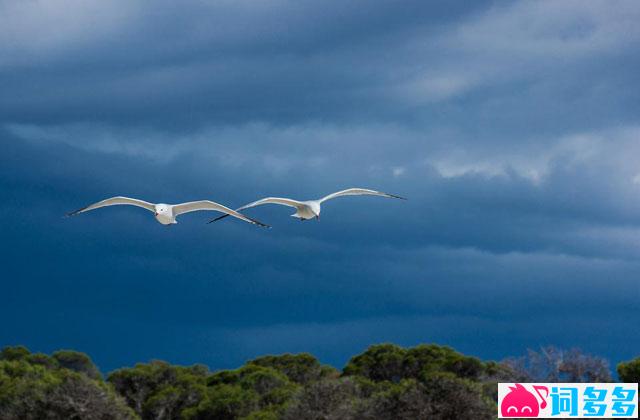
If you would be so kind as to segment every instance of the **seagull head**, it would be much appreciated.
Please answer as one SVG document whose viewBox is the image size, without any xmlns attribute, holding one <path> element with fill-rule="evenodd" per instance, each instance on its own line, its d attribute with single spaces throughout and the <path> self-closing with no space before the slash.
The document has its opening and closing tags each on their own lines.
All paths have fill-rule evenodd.
<svg viewBox="0 0 640 420">
<path fill-rule="evenodd" d="M 315 215 L 318 219 L 319 218 L 321 210 L 321 207 L 319 202 L 317 201 L 309 201 L 308 204 L 312 211 Z"/>
<path fill-rule="evenodd" d="M 154 213 L 156 217 L 160 216 L 161 215 L 165 215 L 169 214 L 169 206 L 165 204 L 156 204 Z"/>
</svg>

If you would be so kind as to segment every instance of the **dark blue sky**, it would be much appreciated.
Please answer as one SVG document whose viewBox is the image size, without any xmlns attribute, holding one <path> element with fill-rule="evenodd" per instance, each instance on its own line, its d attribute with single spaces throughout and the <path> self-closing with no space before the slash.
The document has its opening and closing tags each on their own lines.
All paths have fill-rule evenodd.
<svg viewBox="0 0 640 420">
<path fill-rule="evenodd" d="M 89 353 L 103 371 L 156 358 L 182 364 L 205 363 L 214 369 L 236 367 L 250 358 L 269 353 L 308 351 L 338 367 L 371 344 L 389 341 L 404 345 L 434 341 L 483 358 L 501 359 L 541 345 L 576 346 L 616 362 L 639 355 L 640 294 L 640 53 L 640 7 L 637 2 L 475 2 L 471 8 L 462 2 L 228 1 L 58 1 L 45 2 L 0 1 L 0 146 L 1 242 L 0 345 L 23 344 L 38 352 L 68 347 Z M 234 207 L 270 194 L 309 200 L 351 186 L 374 188 L 409 197 L 407 202 L 366 197 L 343 198 L 326 204 L 321 222 L 300 223 L 289 217 L 290 209 L 275 206 L 252 209 L 248 214 L 275 226 L 268 231 L 232 219 L 205 226 L 212 213 L 182 215 L 177 226 L 162 227 L 144 210 L 127 207 L 103 209 L 70 219 L 61 218 L 67 212 L 112 195 L 127 195 L 158 203 L 210 199 Z"/>
</svg>

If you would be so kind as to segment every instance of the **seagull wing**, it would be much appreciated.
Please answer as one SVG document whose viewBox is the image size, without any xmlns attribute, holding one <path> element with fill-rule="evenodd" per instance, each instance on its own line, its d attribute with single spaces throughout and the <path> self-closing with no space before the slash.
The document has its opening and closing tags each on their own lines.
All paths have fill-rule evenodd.
<svg viewBox="0 0 640 420">
<path fill-rule="evenodd" d="M 268 197 L 253 202 L 245 205 L 236 210 L 242 210 L 253 207 L 266 204 L 277 204 L 297 208 L 300 206 L 304 205 L 302 202 L 290 199 L 284 198 L 272 197 Z M 227 215 L 222 215 L 217 218 L 210 221 L 209 223 L 211 223 L 221 219 L 227 217 Z"/>
<path fill-rule="evenodd" d="M 203 210 L 211 210 L 225 213 L 225 216 L 232 216 L 240 219 L 244 221 L 264 227 L 271 227 L 261 222 L 247 217 L 236 211 L 214 202 L 207 200 L 200 200 L 202 201 L 197 201 L 178 204 L 173 206 L 173 214 L 176 216 L 186 213 Z"/>
<path fill-rule="evenodd" d="M 406 200 L 407 199 L 399 196 L 373 190 L 368 189 L 356 188 L 350 188 L 330 194 L 320 199 L 320 203 L 335 198 L 343 196 L 363 195 L 367 195 L 380 196 L 390 198 L 394 198 Z"/>
<path fill-rule="evenodd" d="M 118 196 L 119 197 L 114 197 L 103 200 L 72 212 L 68 213 L 67 216 L 71 216 L 88 211 L 103 207 L 117 205 L 130 205 L 144 208 L 152 212 L 155 212 L 154 204 L 141 200 L 126 197 Z"/>
</svg>

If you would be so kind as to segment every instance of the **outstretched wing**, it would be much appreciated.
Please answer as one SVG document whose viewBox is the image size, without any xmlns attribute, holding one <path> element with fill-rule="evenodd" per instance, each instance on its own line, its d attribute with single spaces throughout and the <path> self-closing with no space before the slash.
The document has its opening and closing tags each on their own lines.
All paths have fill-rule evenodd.
<svg viewBox="0 0 640 420">
<path fill-rule="evenodd" d="M 236 211 L 214 202 L 207 200 L 200 200 L 202 201 L 197 201 L 178 204 L 173 206 L 173 214 L 176 216 L 186 213 L 203 210 L 211 210 L 225 213 L 225 216 L 232 216 L 247 222 L 265 227 L 270 227 L 270 226 L 251 218 L 247 217 Z"/>
<path fill-rule="evenodd" d="M 363 195 L 367 195 L 380 196 L 390 198 L 394 198 L 406 200 L 407 199 L 399 196 L 377 191 L 368 189 L 356 188 L 350 188 L 330 194 L 320 199 L 320 203 L 335 198 L 343 196 Z"/>
<path fill-rule="evenodd" d="M 114 197 L 103 200 L 72 212 L 68 213 L 67 216 L 71 216 L 88 211 L 103 207 L 117 205 L 130 205 L 144 208 L 152 212 L 155 212 L 155 208 L 153 204 L 145 201 L 126 197 L 118 196 L 119 197 Z"/>
<path fill-rule="evenodd" d="M 272 197 L 268 197 L 253 202 L 245 205 L 236 210 L 242 210 L 253 207 L 266 204 L 277 204 L 296 208 L 303 205 L 303 203 L 299 201 L 294 200 L 285 198 Z M 209 223 L 215 222 L 228 216 L 229 215 L 223 215 L 208 222 Z"/>
</svg>

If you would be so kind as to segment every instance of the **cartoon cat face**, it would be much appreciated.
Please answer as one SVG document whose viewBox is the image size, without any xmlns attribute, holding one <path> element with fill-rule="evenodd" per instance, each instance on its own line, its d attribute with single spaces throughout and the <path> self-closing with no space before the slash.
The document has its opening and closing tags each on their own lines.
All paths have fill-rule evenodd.
<svg viewBox="0 0 640 420">
<path fill-rule="evenodd" d="M 511 391 L 506 395 L 501 404 L 501 413 L 503 417 L 537 417 L 539 412 L 539 406 L 538 401 L 534 395 L 528 391 L 520 384 L 516 384 L 516 387 L 510 387 Z"/>
</svg>

